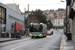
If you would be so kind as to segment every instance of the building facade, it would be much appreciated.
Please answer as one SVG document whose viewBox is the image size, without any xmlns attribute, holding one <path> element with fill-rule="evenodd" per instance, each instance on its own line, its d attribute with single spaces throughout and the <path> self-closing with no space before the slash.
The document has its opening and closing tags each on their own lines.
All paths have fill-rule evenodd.
<svg viewBox="0 0 75 50">
<path fill-rule="evenodd" d="M 19 8 L 19 3 L 17 6 L 15 3 L 11 3 L 9 4 L 5 4 L 5 5 L 18 13 L 21 14 L 21 12 Z"/>
<path fill-rule="evenodd" d="M 55 26 L 64 26 L 64 19 L 55 19 Z"/>
<path fill-rule="evenodd" d="M 51 19 L 51 21 L 54 27 L 57 27 L 64 26 L 64 18 L 58 18 L 56 19 Z"/>
<path fill-rule="evenodd" d="M 72 34 L 71 37 L 72 35 L 72 41 L 75 42 L 75 0 L 66 0 L 67 6 L 66 4 L 67 9 L 66 13 L 67 12 L 66 18 L 67 16 L 67 32 L 69 32 L 69 29 Z M 71 31 L 70 29 L 71 27 Z"/>
<path fill-rule="evenodd" d="M 6 34 L 9 33 L 9 34 L 17 32 L 18 30 L 25 31 L 24 18 L 24 16 L 23 16 L 19 13 L 10 8 L 5 5 L 1 3 L 0 4 L 0 36 L 2 37 L 6 37 Z M 19 26 L 20 26 L 20 30 L 19 27 L 17 28 L 16 24 L 16 22 L 20 24 Z M 16 31 L 16 27 L 17 29 L 17 30 Z M 21 27 L 21 25 L 22 25 L 22 26 Z M 23 33 L 24 33 L 24 32 L 23 31 Z"/>
</svg>

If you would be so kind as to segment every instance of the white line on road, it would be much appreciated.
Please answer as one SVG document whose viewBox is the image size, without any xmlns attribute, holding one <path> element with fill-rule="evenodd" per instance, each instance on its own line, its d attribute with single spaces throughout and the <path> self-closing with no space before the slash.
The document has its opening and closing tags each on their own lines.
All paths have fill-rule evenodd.
<svg viewBox="0 0 75 50">
<path fill-rule="evenodd" d="M 11 49 L 9 50 L 13 50 L 21 47 L 29 44 L 37 41 L 41 40 L 43 39 L 38 39 L 40 40 L 33 41 L 29 43 L 27 43 L 23 45 L 21 45 Z"/>
</svg>

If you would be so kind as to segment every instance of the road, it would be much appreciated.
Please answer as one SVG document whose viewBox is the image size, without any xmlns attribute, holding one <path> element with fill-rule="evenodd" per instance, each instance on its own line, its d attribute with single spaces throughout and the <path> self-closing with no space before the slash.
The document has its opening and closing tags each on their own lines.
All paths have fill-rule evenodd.
<svg viewBox="0 0 75 50">
<path fill-rule="evenodd" d="M 50 36 L 48 35 L 47 37 L 43 38 L 37 38 L 31 39 L 30 37 L 18 40 L 11 41 L 7 42 L 0 43 L 0 50 L 59 50 L 62 36 L 63 32 L 61 31 L 59 31 L 55 34 Z"/>
</svg>

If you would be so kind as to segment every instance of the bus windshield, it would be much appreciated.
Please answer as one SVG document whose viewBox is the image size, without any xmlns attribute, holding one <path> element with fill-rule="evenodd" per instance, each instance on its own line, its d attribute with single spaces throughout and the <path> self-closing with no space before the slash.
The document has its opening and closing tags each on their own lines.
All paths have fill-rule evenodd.
<svg viewBox="0 0 75 50">
<path fill-rule="evenodd" d="M 30 26 L 30 32 L 42 32 L 42 28 L 44 28 L 40 25 L 32 25 L 34 26 Z"/>
</svg>

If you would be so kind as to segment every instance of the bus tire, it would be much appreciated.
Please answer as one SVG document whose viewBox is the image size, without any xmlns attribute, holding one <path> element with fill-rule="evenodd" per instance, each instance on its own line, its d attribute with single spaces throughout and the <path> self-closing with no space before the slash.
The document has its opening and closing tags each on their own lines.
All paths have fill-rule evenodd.
<svg viewBox="0 0 75 50">
<path fill-rule="evenodd" d="M 46 37 L 48 35 L 46 34 L 44 37 Z"/>
<path fill-rule="evenodd" d="M 42 37 L 43 39 L 44 37 L 44 33 Z"/>
<path fill-rule="evenodd" d="M 44 37 L 46 37 L 45 35 Z"/>
<path fill-rule="evenodd" d="M 35 38 L 33 36 L 30 38 Z"/>
</svg>

